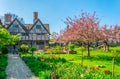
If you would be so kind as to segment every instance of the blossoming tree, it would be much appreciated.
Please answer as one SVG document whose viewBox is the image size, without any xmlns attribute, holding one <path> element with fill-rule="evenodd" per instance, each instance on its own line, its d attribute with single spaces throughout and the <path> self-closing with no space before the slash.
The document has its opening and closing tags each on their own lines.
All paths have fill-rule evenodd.
<svg viewBox="0 0 120 79">
<path fill-rule="evenodd" d="M 60 40 L 66 42 L 70 41 L 74 42 L 75 41 L 84 43 L 87 47 L 88 53 L 88 55 L 86 56 L 90 57 L 90 44 L 97 41 L 98 40 L 98 36 L 100 32 L 99 31 L 99 19 L 97 17 L 95 12 L 91 15 L 88 13 L 82 12 L 81 16 L 79 17 L 75 17 L 74 19 L 68 18 L 67 17 L 67 21 L 65 23 L 69 25 L 69 27 L 64 30 L 61 35 L 61 38 L 59 37 Z"/>
</svg>

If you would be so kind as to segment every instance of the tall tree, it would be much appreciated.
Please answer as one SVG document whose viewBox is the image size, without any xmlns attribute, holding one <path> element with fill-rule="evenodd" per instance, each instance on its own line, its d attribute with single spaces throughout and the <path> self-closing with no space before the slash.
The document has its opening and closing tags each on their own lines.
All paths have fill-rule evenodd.
<svg viewBox="0 0 120 79">
<path fill-rule="evenodd" d="M 59 38 L 63 41 L 71 41 L 75 42 L 73 41 L 81 42 L 85 44 L 86 44 L 88 52 L 88 55 L 86 56 L 90 57 L 90 47 L 91 43 L 96 42 L 98 39 L 98 35 L 100 34 L 99 29 L 99 21 L 98 16 L 97 18 L 95 11 L 92 15 L 89 13 L 82 12 L 81 16 L 80 17 L 76 17 L 73 19 L 72 20 L 69 16 L 67 19 L 66 24 L 67 24 L 71 27 L 65 29 L 61 35 L 61 38 Z"/>
</svg>

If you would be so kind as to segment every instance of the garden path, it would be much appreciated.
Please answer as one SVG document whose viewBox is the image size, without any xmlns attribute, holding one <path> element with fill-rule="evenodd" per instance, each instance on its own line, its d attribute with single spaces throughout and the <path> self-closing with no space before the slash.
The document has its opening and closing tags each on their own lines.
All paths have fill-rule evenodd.
<svg viewBox="0 0 120 79">
<path fill-rule="evenodd" d="M 16 54 L 8 54 L 8 65 L 6 69 L 7 77 L 6 79 L 38 79 L 38 78 L 34 76 L 34 75 L 26 65 L 24 62 L 25 61 L 21 61 L 23 60 Z"/>
</svg>

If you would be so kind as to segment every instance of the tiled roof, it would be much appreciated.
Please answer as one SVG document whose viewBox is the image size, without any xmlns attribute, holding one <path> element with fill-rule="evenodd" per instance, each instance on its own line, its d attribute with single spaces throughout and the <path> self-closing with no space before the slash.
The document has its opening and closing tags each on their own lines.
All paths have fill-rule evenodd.
<svg viewBox="0 0 120 79">
<path fill-rule="evenodd" d="M 44 29 L 50 34 L 50 32 L 44 25 L 41 21 L 42 20 L 38 19 L 37 20 L 30 29 L 29 31 L 33 29 L 33 27 L 38 23 L 36 22 L 40 22 Z"/>
<path fill-rule="evenodd" d="M 13 24 L 16 19 L 18 22 L 26 32 L 29 32 L 32 28 L 33 30 L 33 28 L 36 24 L 38 21 L 42 24 L 43 28 L 50 34 L 49 24 L 43 24 L 40 20 L 39 18 L 34 24 L 23 24 L 16 18 L 9 24 L 11 25 L 8 25 L 7 29 Z"/>
<path fill-rule="evenodd" d="M 16 20 L 27 33 L 28 31 L 28 30 L 16 17 L 10 24 L 7 28 L 8 29 L 14 22 Z"/>
</svg>

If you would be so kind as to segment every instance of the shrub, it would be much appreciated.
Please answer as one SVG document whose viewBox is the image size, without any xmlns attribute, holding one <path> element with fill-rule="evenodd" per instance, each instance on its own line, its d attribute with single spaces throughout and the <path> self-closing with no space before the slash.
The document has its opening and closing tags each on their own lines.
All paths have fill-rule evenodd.
<svg viewBox="0 0 120 79">
<path fill-rule="evenodd" d="M 75 45 L 71 43 L 69 43 L 68 48 L 69 51 L 67 52 L 70 54 L 76 54 L 77 52 L 75 50 Z"/>
<path fill-rule="evenodd" d="M 54 53 L 60 53 L 62 49 L 61 46 L 58 46 L 54 47 Z"/>
<path fill-rule="evenodd" d="M 6 75 L 5 71 L 1 71 L 3 72 L 0 72 L 0 79 L 4 79 L 6 76 Z"/>
<path fill-rule="evenodd" d="M 48 48 L 46 51 L 46 53 L 50 53 L 49 54 L 54 52 L 54 48 L 52 47 Z"/>
<path fill-rule="evenodd" d="M 32 54 L 32 57 L 34 52 L 34 51 L 38 49 L 37 48 L 32 46 L 31 48 L 30 46 L 30 50 Z"/>
<path fill-rule="evenodd" d="M 1 46 L 0 49 L 2 53 L 3 54 L 7 54 L 8 52 L 8 48 L 5 46 Z"/>
<path fill-rule="evenodd" d="M 78 48 L 81 52 L 84 52 L 86 50 L 85 47 L 82 46 Z"/>
<path fill-rule="evenodd" d="M 28 47 L 29 49 L 28 45 L 24 44 L 22 44 L 19 49 L 19 52 L 26 53 L 24 52 L 28 52 Z"/>
<path fill-rule="evenodd" d="M 69 51 L 74 51 L 75 46 L 74 45 L 74 44 L 69 43 L 68 47 L 69 49 Z"/>
<path fill-rule="evenodd" d="M 60 46 L 54 46 L 56 47 L 51 47 L 47 48 L 46 53 L 61 53 L 62 47 Z"/>
<path fill-rule="evenodd" d="M 7 64 L 7 55 L 2 54 L 1 56 L 0 54 L 0 79 L 5 79 L 6 75 L 5 68 L 6 70 Z"/>
<path fill-rule="evenodd" d="M 48 73 L 51 68 L 48 63 L 44 62 L 41 61 L 40 59 L 36 59 L 34 56 L 24 56 L 22 58 L 31 70 L 32 72 L 34 72 L 34 73 L 36 76 L 40 76 L 41 77 L 41 76 L 46 76 L 47 77 L 50 74 Z M 45 79 L 45 78 L 42 78 L 42 79 Z M 47 71 L 46 73 L 45 71 Z M 48 78 L 46 78 L 46 79 L 48 79 Z M 44 71 L 44 72 L 43 71 Z M 41 79 L 41 78 L 40 78 Z"/>
<path fill-rule="evenodd" d="M 49 46 L 45 46 L 45 50 L 49 49 Z"/>
<path fill-rule="evenodd" d="M 33 46 L 31 48 L 30 46 L 30 51 L 33 52 L 36 50 L 37 50 L 37 48 Z"/>
</svg>

